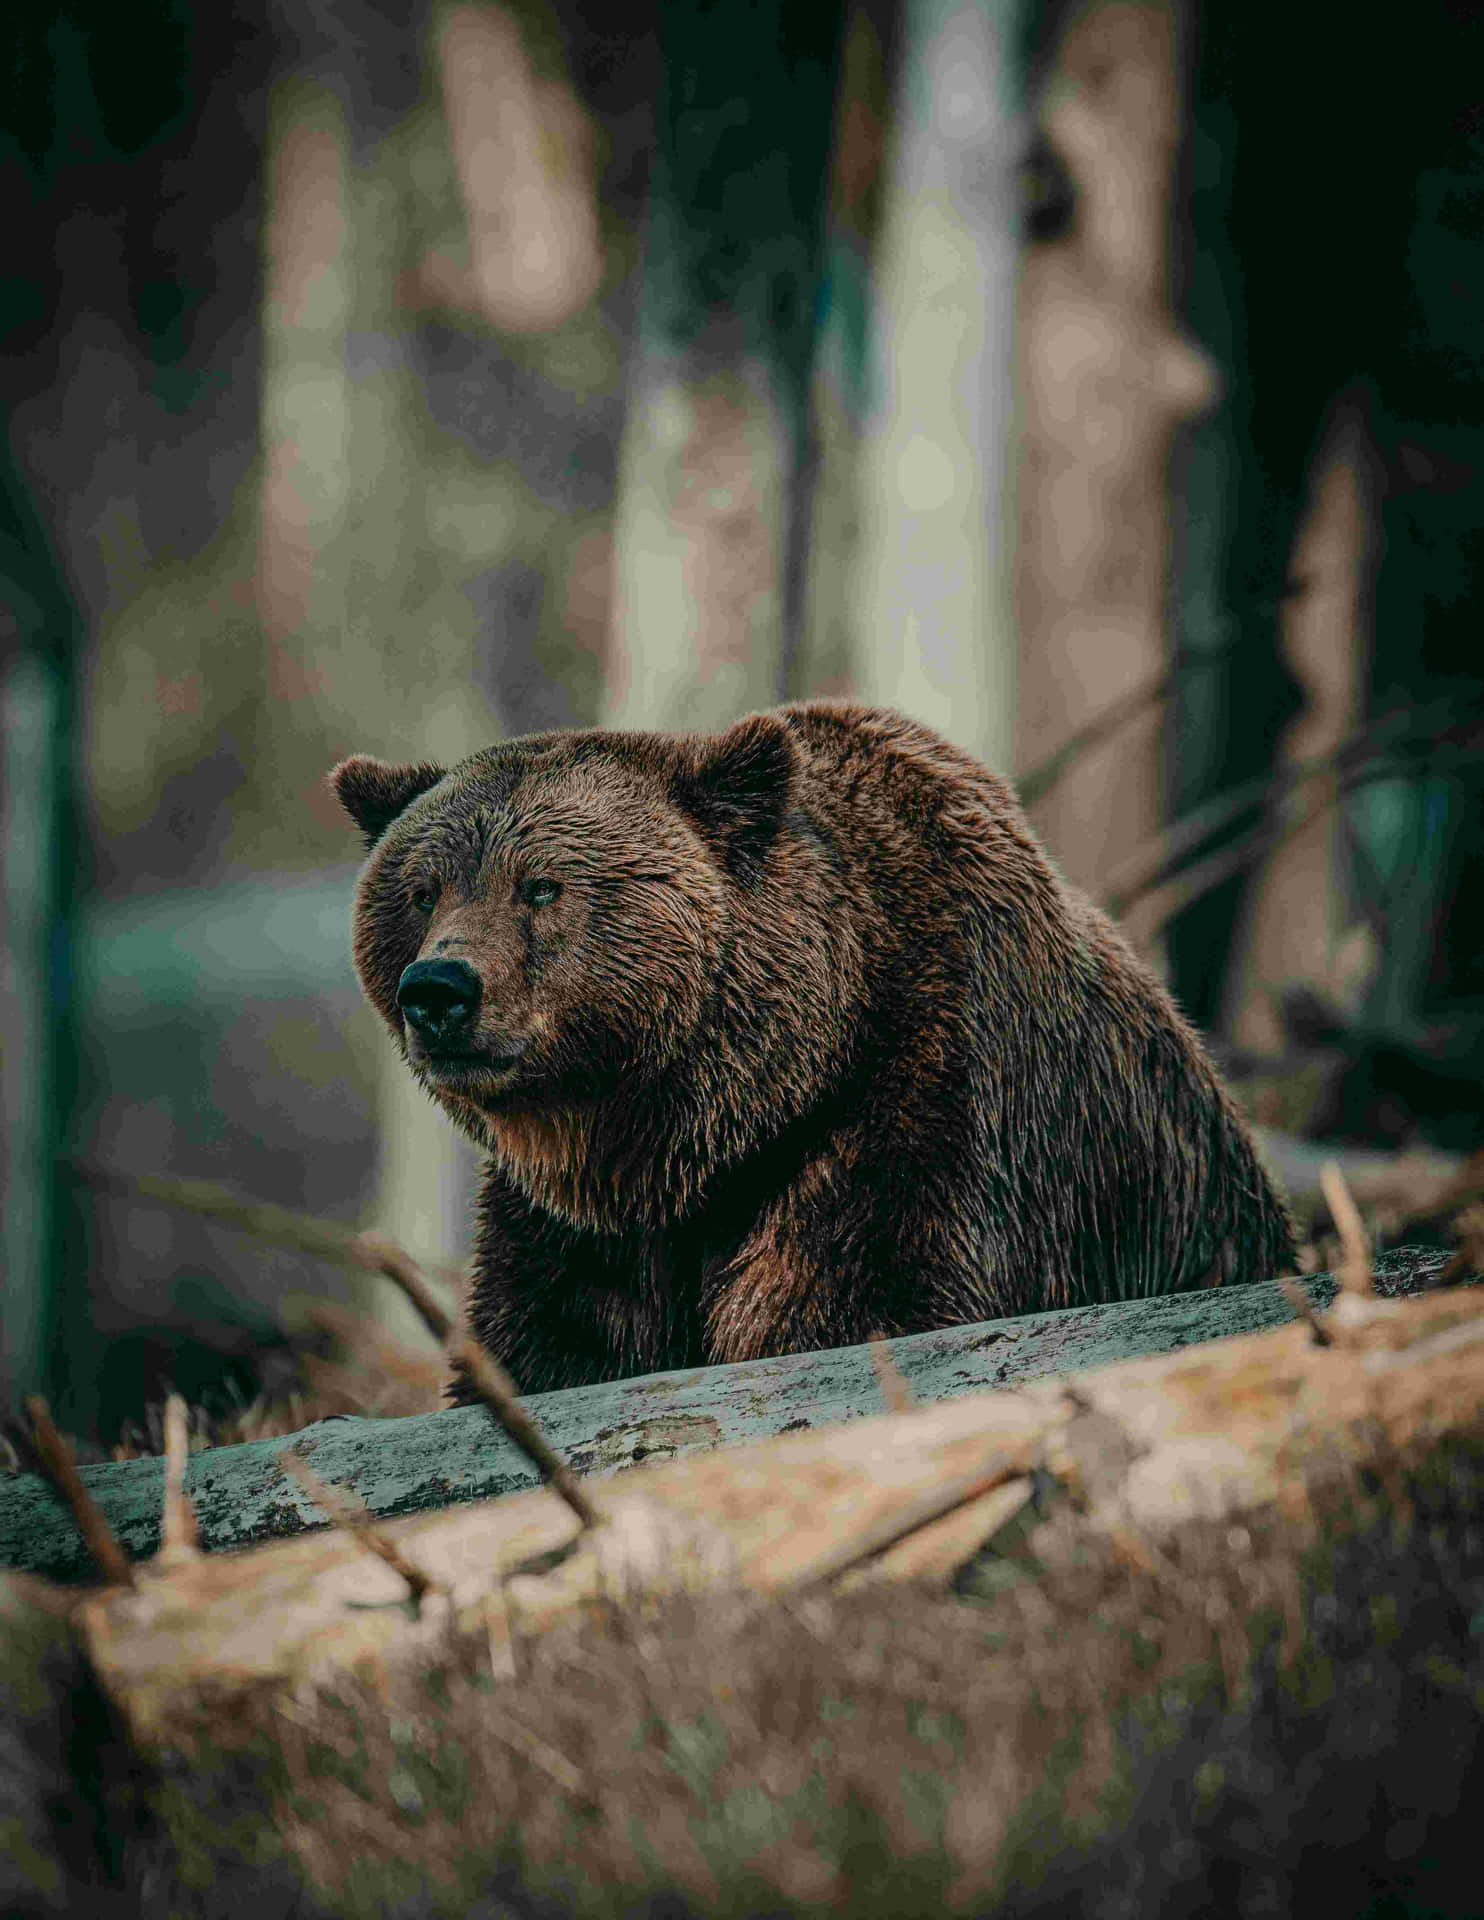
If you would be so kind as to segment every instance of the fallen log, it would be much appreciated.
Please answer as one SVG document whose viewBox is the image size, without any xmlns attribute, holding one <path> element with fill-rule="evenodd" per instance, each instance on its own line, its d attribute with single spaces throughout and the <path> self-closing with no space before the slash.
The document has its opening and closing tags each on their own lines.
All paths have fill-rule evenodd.
<svg viewBox="0 0 1484 1920">
<path fill-rule="evenodd" d="M 885 1411 L 878 1347 L 865 1345 L 532 1395 L 524 1404 L 562 1458 L 579 1475 L 603 1475 L 656 1459 L 674 1459 L 718 1446 L 870 1417 Z M 1086 1307 L 956 1327 L 879 1343 L 907 1391 L 919 1402 L 934 1402 L 1287 1324 L 1295 1310 L 1275 1282 Z M 390 1421 L 340 1415 L 305 1429 L 293 1443 L 324 1481 L 346 1488 L 378 1519 L 499 1496 L 539 1484 L 531 1461 L 475 1406 Z M 184 1478 L 203 1550 L 232 1548 L 303 1533 L 327 1524 L 312 1500 L 278 1465 L 281 1438 L 192 1453 Z M 62 1581 L 91 1579 L 97 1570 L 73 1518 L 38 1474 L 0 1476 L 0 1564 Z M 137 1560 L 158 1551 L 164 1484 L 161 1459 L 84 1466 L 81 1478 L 124 1551 Z M 1412 1249 L 1381 1257 L 1376 1282 L 1383 1291 L 1424 1288 L 1448 1257 L 1439 1251 Z M 1301 1282 L 1315 1306 L 1329 1303 L 1339 1283 L 1318 1274 Z"/>
<path fill-rule="evenodd" d="M 75 1613 L 96 1671 L 141 1741 L 168 1740 L 199 1716 L 201 1700 L 297 1693 L 340 1674 L 399 1669 L 433 1656 L 452 1633 L 485 1633 L 497 1672 L 514 1641 L 600 1599 L 739 1590 L 778 1595 L 850 1576 L 947 1578 L 1028 1503 L 1034 1486 L 1056 1486 L 1082 1510 L 1082 1525 L 1157 1563 L 1161 1540 L 1192 1521 L 1225 1521 L 1281 1501 L 1316 1461 L 1382 1445 L 1400 1459 L 1477 1428 L 1484 1404 L 1484 1292 L 1469 1288 L 1404 1302 L 1345 1295 L 1327 1315 L 1323 1346 L 1305 1323 L 1023 1386 L 648 1467 L 590 1489 L 600 1524 L 583 1530 L 549 1489 L 382 1525 L 397 1554 L 371 1553 L 347 1530 L 137 1572 L 135 1584 L 83 1597 Z M 391 1560 L 416 1568 L 419 1592 Z"/>
</svg>

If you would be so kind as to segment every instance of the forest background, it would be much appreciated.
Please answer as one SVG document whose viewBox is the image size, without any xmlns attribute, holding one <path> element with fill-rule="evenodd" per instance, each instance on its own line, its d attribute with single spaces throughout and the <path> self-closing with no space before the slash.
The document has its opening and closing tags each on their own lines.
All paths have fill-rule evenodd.
<svg viewBox="0 0 1484 1920">
<path fill-rule="evenodd" d="M 913 711 L 1016 777 L 1062 869 L 1106 903 L 1214 1039 L 1258 1119 L 1293 1136 L 1386 1149 L 1477 1147 L 1484 1068 L 1478 592 L 1484 512 L 1484 44 L 1469 10 L 1423 0 L 1399 40 L 1354 42 L 1338 7 L 1157 0 L 958 5 L 949 0 L 679 0 L 613 17 L 579 0 L 377 8 L 355 0 L 145 1 L 126 15 L 82 1 L 8 16 L 1 157 L 11 213 L 0 322 L 10 429 L 0 500 L 4 670 L 3 1198 L 0 1393 L 42 1384 L 76 1430 L 108 1434 L 168 1378 L 192 1395 L 261 1384 L 287 1294 L 351 1295 L 410 1336 L 397 1300 L 95 1178 L 170 1173 L 389 1232 L 422 1254 L 465 1252 L 474 1167 L 362 1007 L 347 949 L 356 844 L 322 777 L 349 750 L 450 761 L 498 738 L 558 725 L 711 726 L 793 695 L 852 692 Z"/>
</svg>

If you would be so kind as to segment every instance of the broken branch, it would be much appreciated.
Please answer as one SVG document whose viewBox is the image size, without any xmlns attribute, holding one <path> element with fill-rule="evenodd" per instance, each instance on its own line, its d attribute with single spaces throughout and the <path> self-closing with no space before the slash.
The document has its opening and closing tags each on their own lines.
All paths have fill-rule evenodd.
<svg viewBox="0 0 1484 1920">
<path fill-rule="evenodd" d="M 465 1372 L 487 1408 L 510 1439 L 523 1451 L 554 1490 L 564 1500 L 585 1528 L 596 1525 L 600 1517 L 575 1474 L 536 1425 L 521 1403 L 514 1381 L 473 1339 L 465 1339 L 453 1349 L 451 1357 Z"/>
<path fill-rule="evenodd" d="M 166 1399 L 164 1418 L 165 1479 L 162 1512 L 161 1548 L 154 1564 L 159 1567 L 190 1557 L 198 1551 L 198 1529 L 194 1509 L 185 1491 L 184 1482 L 189 1450 L 188 1412 L 182 1396 L 172 1392 Z"/>
<path fill-rule="evenodd" d="M 31 1441 L 38 1468 L 70 1510 L 87 1545 L 108 1583 L 131 1587 L 136 1583 L 133 1569 L 79 1475 L 73 1451 L 54 1426 L 46 1400 L 40 1395 L 27 1396 L 25 1405 L 31 1424 Z"/>
<path fill-rule="evenodd" d="M 454 1317 L 429 1285 L 418 1263 L 396 1243 L 380 1233 L 369 1231 L 355 1236 L 350 1245 L 350 1253 L 369 1269 L 379 1272 L 397 1286 L 415 1309 L 434 1338 L 441 1342 L 447 1341 L 455 1329 Z"/>
<path fill-rule="evenodd" d="M 665 1537 L 701 1543 L 689 1572 L 701 1589 L 736 1585 L 760 1594 L 799 1591 L 884 1555 L 897 1542 L 1029 1472 L 1038 1461 L 1078 1492 L 1077 1523 L 1092 1535 L 1135 1534 L 1151 1557 L 1189 1520 L 1222 1521 L 1281 1502 L 1294 1486 L 1296 1462 L 1317 1471 L 1383 1445 L 1399 1459 L 1432 1449 L 1449 1436 L 1477 1433 L 1484 1399 L 1478 1358 L 1484 1338 L 1484 1292 L 1465 1288 L 1405 1302 L 1346 1326 L 1344 1341 L 1316 1350 L 1306 1329 L 1292 1325 L 1082 1374 L 1074 1400 L 1057 1381 L 993 1392 L 642 1468 L 604 1498 L 612 1525 L 574 1539 L 548 1495 L 534 1491 L 383 1523 L 380 1531 L 448 1593 L 453 1630 L 488 1633 L 493 1653 L 509 1629 L 489 1600 L 518 1574 L 523 1631 L 538 1632 L 609 1592 L 601 1543 L 644 1516 L 664 1515 Z M 326 1680 L 362 1660 L 414 1660 L 427 1645 L 426 1623 L 411 1623 L 395 1608 L 365 1608 L 358 1544 L 337 1533 L 320 1533 L 241 1554 L 208 1556 L 161 1574 L 128 1598 L 107 1591 L 82 1601 L 77 1612 L 97 1671 L 140 1733 L 150 1737 L 191 1711 L 204 1683 L 220 1691 L 297 1687 Z M 958 1529 L 908 1567 L 913 1577 L 949 1578 L 996 1527 L 988 1516 L 977 1540 Z"/>
<path fill-rule="evenodd" d="M 1332 1218 L 1341 1238 L 1344 1259 L 1339 1276 L 1345 1290 L 1358 1296 L 1369 1296 L 1373 1293 L 1369 1247 L 1360 1214 L 1339 1166 L 1331 1160 L 1321 1169 L 1321 1187 Z"/>
<path fill-rule="evenodd" d="M 290 1445 L 278 1455 L 279 1464 L 335 1523 L 352 1535 L 358 1544 L 390 1566 L 407 1583 L 414 1610 L 420 1610 L 424 1597 L 440 1585 L 415 1563 L 380 1526 L 361 1500 L 349 1489 L 330 1487 Z"/>
<path fill-rule="evenodd" d="M 381 1273 L 400 1287 L 438 1339 L 446 1338 L 454 1319 L 411 1256 L 382 1234 L 358 1231 L 332 1220 L 301 1214 L 274 1204 L 248 1200 L 216 1182 L 124 1172 L 75 1161 L 71 1170 L 80 1178 L 102 1190 L 155 1202 L 172 1210 L 199 1215 L 262 1240 L 290 1247 L 326 1261 Z M 450 1263 L 439 1263 L 438 1270 L 459 1284 L 462 1276 Z"/>
</svg>

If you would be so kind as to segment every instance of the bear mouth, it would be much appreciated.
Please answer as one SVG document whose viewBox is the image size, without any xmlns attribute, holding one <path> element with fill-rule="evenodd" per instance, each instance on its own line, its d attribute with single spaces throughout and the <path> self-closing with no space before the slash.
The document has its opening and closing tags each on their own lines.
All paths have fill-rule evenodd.
<svg viewBox="0 0 1484 1920">
<path fill-rule="evenodd" d="M 529 1039 L 507 1040 L 499 1047 L 430 1049 L 420 1044 L 410 1049 L 415 1063 L 425 1075 L 442 1082 L 465 1087 L 495 1078 L 502 1078 L 515 1070 L 530 1045 Z"/>
</svg>

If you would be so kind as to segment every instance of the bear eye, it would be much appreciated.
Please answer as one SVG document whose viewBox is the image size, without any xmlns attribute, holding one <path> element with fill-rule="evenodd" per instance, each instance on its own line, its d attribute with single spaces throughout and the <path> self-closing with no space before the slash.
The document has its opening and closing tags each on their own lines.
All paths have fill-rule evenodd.
<svg viewBox="0 0 1484 1920">
<path fill-rule="evenodd" d="M 548 905 L 555 901 L 563 890 L 559 882 L 546 877 L 539 877 L 527 881 L 522 888 L 522 897 L 526 904 L 532 907 L 540 907 Z"/>
<path fill-rule="evenodd" d="M 425 915 L 430 914 L 436 904 L 437 894 L 433 887 L 425 883 L 420 883 L 412 889 L 411 902 L 416 911 Z"/>
</svg>

